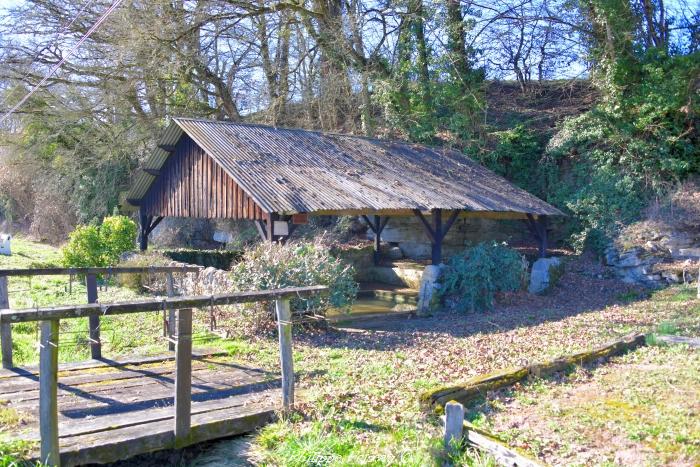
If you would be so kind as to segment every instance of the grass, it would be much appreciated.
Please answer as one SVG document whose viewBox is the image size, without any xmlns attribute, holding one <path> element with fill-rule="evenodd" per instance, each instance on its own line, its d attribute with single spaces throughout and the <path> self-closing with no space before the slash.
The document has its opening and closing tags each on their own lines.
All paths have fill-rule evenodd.
<svg viewBox="0 0 700 467">
<path fill-rule="evenodd" d="M 678 332 L 690 336 L 700 335 L 700 304 L 686 288 L 678 287 L 651 294 L 626 293 L 618 297 L 619 303 L 568 312 L 565 305 L 548 304 L 537 309 L 503 311 L 499 309 L 491 313 L 449 314 L 407 322 L 406 327 L 386 330 L 311 332 L 295 330 L 294 355 L 297 378 L 297 413 L 260 430 L 252 439 L 245 456 L 262 465 L 440 465 L 447 462 L 457 465 L 495 465 L 490 457 L 468 450 L 446 457 L 441 448 L 442 427 L 438 418 L 420 412 L 417 396 L 431 387 L 459 382 L 474 376 L 582 350 L 634 331 Z M 569 445 L 554 450 L 553 459 L 585 463 L 585 456 L 576 458 L 575 447 L 600 440 L 589 438 L 600 431 L 597 420 L 614 424 L 613 406 L 627 410 L 626 391 L 609 395 L 611 404 L 596 406 L 558 424 L 557 413 L 568 414 L 565 408 L 543 403 L 553 389 L 548 381 L 542 379 L 512 399 L 527 410 L 541 410 L 550 430 Z M 164 353 L 165 343 L 156 337 L 161 334 L 161 317 L 155 312 L 103 319 L 104 351 L 110 358 L 126 354 Z M 205 333 L 204 319 L 196 320 L 200 345 L 226 350 L 235 362 L 278 372 L 278 344 L 275 334 L 245 338 L 223 339 Z M 677 450 L 690 457 L 682 438 L 695 436 L 678 429 L 682 422 L 663 412 L 667 425 L 655 425 L 652 419 L 643 418 L 637 427 L 621 419 L 620 433 L 629 433 L 629 442 L 638 445 L 655 440 L 659 460 Z M 66 278 L 36 279 L 27 295 L 14 294 L 12 303 L 83 303 L 84 287 L 76 284 L 72 295 L 66 293 Z M 85 339 L 87 324 L 81 320 L 63 320 L 61 331 L 66 341 L 60 357 L 64 361 L 86 358 L 89 350 Z M 15 324 L 16 356 L 22 364 L 36 362 L 36 328 Z M 508 426 L 501 431 L 536 452 L 549 449 L 550 437 Z M 508 400 L 491 401 L 493 413 L 471 408 L 471 415 L 483 424 L 496 427 L 493 415 L 510 413 Z M 639 388 L 647 377 L 659 391 L 674 375 L 673 370 L 660 369 L 658 373 L 640 373 Z M 35 244 L 38 256 L 48 261 L 58 256 L 56 250 L 21 239 L 15 243 L 30 250 Z M 136 293 L 116 286 L 100 293 L 101 301 L 130 298 Z M 214 443 L 212 452 L 229 453 L 228 443 L 241 443 L 237 440 Z M 18 268 L 34 260 L 28 252 L 25 257 L 11 259 Z M 670 440 L 658 434 L 660 429 L 675 430 Z M 627 380 L 611 381 L 606 388 L 627 384 Z M 621 367 L 642 364 L 620 360 Z M 0 256 L 0 268 L 6 266 Z M 657 352 L 670 351 L 654 347 Z"/>
<path fill-rule="evenodd" d="M 700 392 L 700 353 L 680 346 L 660 347 L 648 346 L 614 359 L 609 363 L 590 369 L 580 369 L 565 377 L 530 382 L 515 390 L 503 391 L 486 401 L 473 416 L 479 425 L 498 434 L 512 444 L 524 449 L 546 461 L 573 465 L 592 464 L 600 465 L 613 464 L 640 465 L 697 464 L 700 460 L 700 419 L 696 416 L 700 406 L 697 396 Z"/>
</svg>

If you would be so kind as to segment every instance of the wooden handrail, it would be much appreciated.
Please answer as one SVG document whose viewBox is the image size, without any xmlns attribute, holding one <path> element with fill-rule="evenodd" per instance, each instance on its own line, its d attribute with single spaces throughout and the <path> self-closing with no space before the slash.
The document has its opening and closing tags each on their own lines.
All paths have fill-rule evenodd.
<svg viewBox="0 0 700 467">
<path fill-rule="evenodd" d="M 39 372 L 40 394 L 40 408 L 41 458 L 47 465 L 60 466 L 60 456 L 57 396 L 58 372 L 59 319 L 74 318 L 87 316 L 120 314 L 177 308 L 177 331 L 175 337 L 175 379 L 173 441 L 173 449 L 188 445 L 191 427 L 192 333 L 192 308 L 213 305 L 219 305 L 265 301 L 275 301 L 279 339 L 283 408 L 285 412 L 293 409 L 294 399 L 294 376 L 292 346 L 292 329 L 290 299 L 297 297 L 307 297 L 328 292 L 327 286 L 310 286 L 206 296 L 143 300 L 100 305 L 94 304 L 20 310 L 0 309 L 0 323 L 34 321 L 41 320 L 40 368 Z"/>
<path fill-rule="evenodd" d="M 135 273 L 155 273 L 178 272 L 198 272 L 205 268 L 191 265 L 189 266 L 157 266 L 135 267 L 92 267 L 70 268 L 40 268 L 18 269 L 0 269 L 0 277 L 11 276 L 28 276 L 51 275 L 76 275 L 99 274 L 105 274 L 109 275 Z"/>
<path fill-rule="evenodd" d="M 149 299 L 101 304 L 68 305 L 53 307 L 33 308 L 17 310 L 10 309 L 0 310 L 0 323 L 12 323 L 47 320 L 78 318 L 88 316 L 105 316 L 172 309 L 193 308 L 212 305 L 225 305 L 296 298 L 297 297 L 304 298 L 329 291 L 327 286 L 309 286 L 307 287 L 292 287 L 288 288 L 202 296 L 180 297 L 171 297 L 160 299 Z"/>
</svg>

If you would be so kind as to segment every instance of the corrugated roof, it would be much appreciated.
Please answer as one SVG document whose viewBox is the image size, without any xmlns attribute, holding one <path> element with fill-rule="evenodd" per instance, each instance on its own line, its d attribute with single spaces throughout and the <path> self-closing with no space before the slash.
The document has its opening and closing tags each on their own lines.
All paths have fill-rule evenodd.
<svg viewBox="0 0 700 467">
<path fill-rule="evenodd" d="M 417 209 L 425 211 L 435 208 L 481 212 L 526 213 L 537 215 L 562 215 L 559 210 L 516 186 L 458 152 L 405 143 L 295 129 L 274 128 L 265 126 L 184 118 L 174 118 L 161 140 L 161 145 L 174 145 L 184 132 L 208 154 L 267 212 L 290 213 L 302 212 L 406 210 Z M 139 175 L 127 197 L 138 200 L 146 194 L 155 177 L 144 172 Z M 149 169 L 160 169 L 170 153 L 157 148 L 144 166 Z"/>
</svg>

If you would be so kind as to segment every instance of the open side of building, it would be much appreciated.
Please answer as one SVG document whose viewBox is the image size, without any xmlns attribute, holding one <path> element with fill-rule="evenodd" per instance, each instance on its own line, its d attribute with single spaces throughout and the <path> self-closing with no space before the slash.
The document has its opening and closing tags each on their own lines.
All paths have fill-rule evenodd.
<svg viewBox="0 0 700 467">
<path fill-rule="evenodd" d="M 298 225 L 314 215 L 362 215 L 374 234 L 377 260 L 382 231 L 391 217 L 418 216 L 432 245 L 432 260 L 435 265 L 442 260 L 442 240 L 458 217 L 482 217 L 498 219 L 523 219 L 538 239 L 542 256 L 547 252 L 547 216 L 562 215 L 561 211 L 516 186 L 456 151 L 362 137 L 228 122 L 181 118 L 174 118 L 164 134 L 160 144 L 146 163 L 127 196 L 128 205 L 139 209 L 141 223 L 140 242 L 142 250 L 147 248 L 149 235 L 164 216 L 218 219 L 248 219 L 255 223 L 262 238 L 269 241 L 285 241 Z"/>
</svg>

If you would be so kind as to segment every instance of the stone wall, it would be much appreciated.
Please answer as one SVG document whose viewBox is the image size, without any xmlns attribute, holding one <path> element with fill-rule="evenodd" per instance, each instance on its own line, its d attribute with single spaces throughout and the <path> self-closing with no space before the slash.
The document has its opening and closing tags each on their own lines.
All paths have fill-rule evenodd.
<svg viewBox="0 0 700 467">
<path fill-rule="evenodd" d="M 700 232 L 694 229 L 680 228 L 657 222 L 643 221 L 628 227 L 621 235 L 617 242 L 609 246 L 605 253 L 605 261 L 619 278 L 628 283 L 640 284 L 650 287 L 657 287 L 696 280 L 700 263 Z"/>
<path fill-rule="evenodd" d="M 461 251 L 466 246 L 478 243 L 482 241 L 505 241 L 511 243 L 532 242 L 531 234 L 523 222 L 515 220 L 498 220 L 478 218 L 465 218 L 456 220 L 443 242 L 443 255 L 447 257 Z M 417 217 L 396 217 L 389 220 L 382 234 L 382 241 L 397 244 L 407 258 L 414 259 L 426 259 L 431 257 L 431 245 L 424 226 Z M 367 237 L 373 240 L 374 236 L 370 229 Z M 448 221 L 446 215 L 443 222 Z"/>
</svg>

